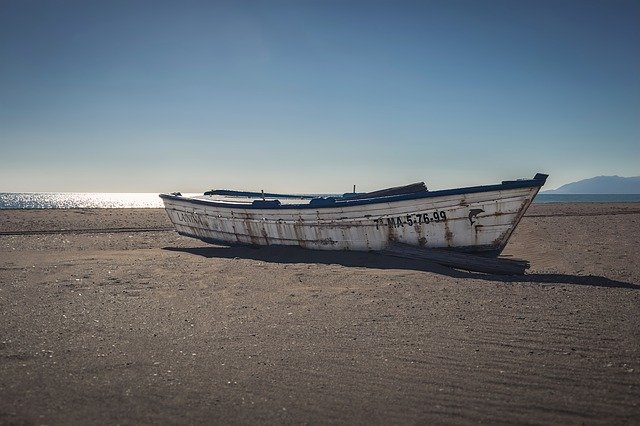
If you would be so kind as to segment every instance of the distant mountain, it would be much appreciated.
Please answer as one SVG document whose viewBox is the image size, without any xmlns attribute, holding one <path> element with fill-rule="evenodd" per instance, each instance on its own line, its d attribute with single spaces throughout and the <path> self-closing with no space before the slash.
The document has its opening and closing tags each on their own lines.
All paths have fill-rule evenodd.
<svg viewBox="0 0 640 426">
<path fill-rule="evenodd" d="M 634 177 L 606 176 L 600 176 L 566 184 L 554 190 L 543 191 L 542 193 L 555 194 L 640 194 L 640 176 Z"/>
</svg>

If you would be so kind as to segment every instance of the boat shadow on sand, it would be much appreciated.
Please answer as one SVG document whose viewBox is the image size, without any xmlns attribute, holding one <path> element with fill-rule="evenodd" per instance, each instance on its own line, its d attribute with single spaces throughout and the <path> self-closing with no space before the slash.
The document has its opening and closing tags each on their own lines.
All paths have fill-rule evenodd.
<svg viewBox="0 0 640 426">
<path fill-rule="evenodd" d="M 325 251 L 319 250 L 308 250 L 295 247 L 275 246 L 267 248 L 256 248 L 248 246 L 213 246 L 209 247 L 193 247 L 189 248 L 163 247 L 168 251 L 187 253 L 208 258 L 236 259 L 246 259 L 262 261 L 271 263 L 292 264 L 298 263 L 331 265 L 335 264 L 347 267 L 356 267 L 382 269 L 413 270 L 425 272 L 430 272 L 460 279 L 468 278 L 495 282 L 543 284 L 566 284 L 612 288 L 622 288 L 640 290 L 640 284 L 631 283 L 594 275 L 577 275 L 554 273 L 527 273 L 523 275 L 503 275 L 469 272 L 451 268 L 428 261 L 399 258 L 372 252 Z"/>
</svg>

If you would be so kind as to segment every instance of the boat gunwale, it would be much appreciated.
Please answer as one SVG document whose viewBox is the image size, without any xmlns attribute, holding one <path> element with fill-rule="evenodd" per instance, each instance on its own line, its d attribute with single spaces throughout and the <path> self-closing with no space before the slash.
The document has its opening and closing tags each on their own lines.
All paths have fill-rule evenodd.
<svg viewBox="0 0 640 426">
<path fill-rule="evenodd" d="M 301 209 L 313 209 L 318 210 L 332 208 L 337 208 L 376 204 L 383 204 L 400 201 L 423 199 L 455 195 L 461 195 L 515 189 L 542 187 L 545 183 L 548 175 L 537 173 L 533 179 L 527 179 L 511 181 L 504 181 L 499 184 L 485 185 L 442 190 L 421 192 L 354 200 L 344 199 L 336 199 L 335 203 L 319 204 L 283 204 L 276 206 L 268 206 L 242 203 L 222 202 L 214 200 L 206 200 L 163 193 L 158 196 L 164 200 L 180 201 L 185 203 L 234 209 L 280 210 Z"/>
</svg>

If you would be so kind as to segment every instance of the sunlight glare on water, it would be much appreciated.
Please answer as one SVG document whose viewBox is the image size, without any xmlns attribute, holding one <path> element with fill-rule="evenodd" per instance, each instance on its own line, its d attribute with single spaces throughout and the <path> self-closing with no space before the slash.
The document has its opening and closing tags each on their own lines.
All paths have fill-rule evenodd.
<svg viewBox="0 0 640 426">
<path fill-rule="evenodd" d="M 0 209 L 40 209 L 73 208 L 162 208 L 163 204 L 157 193 L 0 193 Z"/>
<path fill-rule="evenodd" d="M 0 210 L 5 209 L 54 209 L 77 208 L 164 208 L 163 204 L 157 193 L 51 193 L 0 193 Z M 619 195 L 601 194 L 538 194 L 533 203 L 564 203 L 587 202 L 640 202 L 640 194 L 623 194 Z M 193 196 L 201 194 L 182 194 L 186 196 Z"/>
</svg>

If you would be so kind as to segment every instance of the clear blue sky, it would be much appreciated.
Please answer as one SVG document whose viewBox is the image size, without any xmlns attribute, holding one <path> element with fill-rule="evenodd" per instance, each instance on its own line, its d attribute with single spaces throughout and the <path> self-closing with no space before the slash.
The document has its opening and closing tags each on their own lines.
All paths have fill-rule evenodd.
<svg viewBox="0 0 640 426">
<path fill-rule="evenodd" d="M 605 174 L 640 175 L 640 1 L 622 1 L 352 1 L 66 1 L 0 0 L 0 191 L 105 191 L 109 192 L 200 191 L 215 187 L 276 191 L 347 192 L 355 183 L 362 191 L 423 180 L 433 189 L 500 181 L 545 172 L 551 175 L 547 190 L 574 180 Z"/>
</svg>

